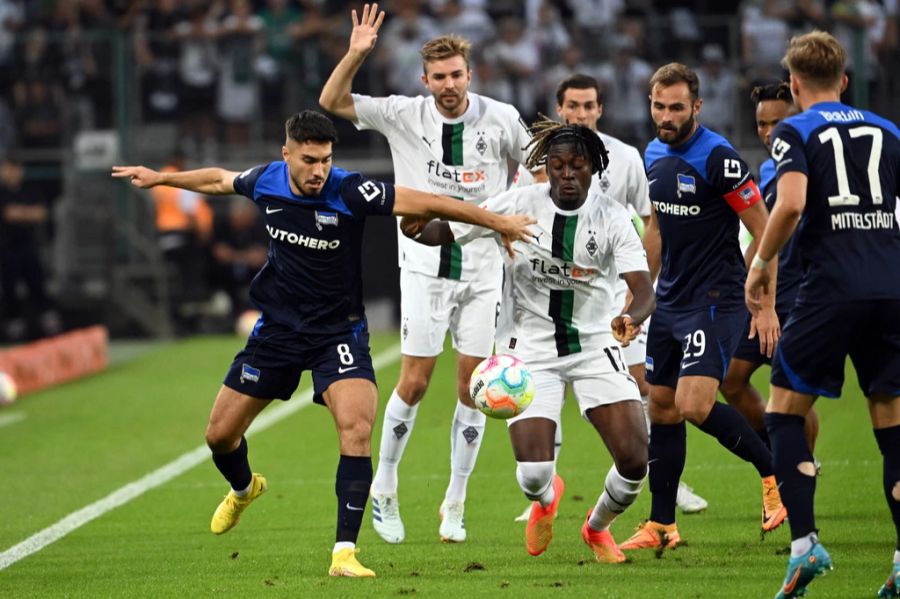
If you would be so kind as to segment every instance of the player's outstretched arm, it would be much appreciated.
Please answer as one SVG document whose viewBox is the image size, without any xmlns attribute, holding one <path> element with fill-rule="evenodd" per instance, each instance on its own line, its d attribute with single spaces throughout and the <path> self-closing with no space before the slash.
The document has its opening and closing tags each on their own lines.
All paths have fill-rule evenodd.
<svg viewBox="0 0 900 599">
<path fill-rule="evenodd" d="M 384 11 L 378 11 L 378 3 L 364 5 L 361 19 L 358 19 L 356 9 L 352 10 L 353 27 L 347 52 L 335 68 L 326 82 L 320 95 L 319 102 L 322 108 L 335 115 L 357 123 L 357 116 L 351 93 L 353 79 L 367 56 L 375 46 L 378 31 L 385 17 Z"/>
<path fill-rule="evenodd" d="M 656 298 L 649 272 L 645 271 L 634 271 L 621 274 L 628 287 L 630 300 L 620 315 L 616 316 L 611 323 L 612 334 L 623 346 L 627 346 L 641 332 L 641 325 L 652 313 L 656 307 Z"/>
<path fill-rule="evenodd" d="M 536 222 L 534 218 L 523 215 L 500 215 L 467 202 L 398 186 L 395 190 L 395 201 L 393 211 L 394 215 L 416 217 L 427 220 L 438 218 L 475 225 L 491 229 L 501 234 L 503 243 L 510 255 L 515 256 L 511 246 L 514 241 L 530 242 L 532 235 L 527 226 Z"/>
<path fill-rule="evenodd" d="M 208 195 L 227 195 L 235 193 L 234 182 L 239 173 L 219 168 L 208 168 L 175 172 L 160 172 L 141 166 L 112 166 L 112 177 L 129 180 L 135 187 L 145 189 L 160 185 L 180 188 Z"/>
</svg>

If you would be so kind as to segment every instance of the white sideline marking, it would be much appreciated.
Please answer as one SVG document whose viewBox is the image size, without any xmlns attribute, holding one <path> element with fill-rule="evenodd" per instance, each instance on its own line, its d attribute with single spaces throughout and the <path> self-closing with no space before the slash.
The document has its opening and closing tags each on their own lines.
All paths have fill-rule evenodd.
<svg viewBox="0 0 900 599">
<path fill-rule="evenodd" d="M 22 412 L 12 414 L 0 415 L 0 427 L 16 423 L 26 418 L 26 414 Z"/>
<path fill-rule="evenodd" d="M 65 517 L 57 522 L 8 549 L 0 553 L 0 571 L 37 552 L 91 521 L 157 487 L 162 485 L 201 463 L 210 459 L 210 451 L 206 445 L 201 445 L 162 467 L 114 491 L 105 497 Z M 312 403 L 312 389 L 308 389 L 293 397 L 292 401 L 275 404 L 258 417 L 247 432 L 247 436 L 261 432 Z M 399 360 L 401 345 L 397 344 L 373 357 L 373 366 L 376 371 Z"/>
</svg>

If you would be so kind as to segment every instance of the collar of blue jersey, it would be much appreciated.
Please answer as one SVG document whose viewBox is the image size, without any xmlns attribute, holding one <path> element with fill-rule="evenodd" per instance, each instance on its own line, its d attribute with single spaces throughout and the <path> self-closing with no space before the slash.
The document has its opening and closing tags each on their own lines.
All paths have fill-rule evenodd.
<svg viewBox="0 0 900 599">
<path fill-rule="evenodd" d="M 688 139 L 688 140 L 676 147 L 672 147 L 671 145 L 661 142 L 671 154 L 687 154 L 697 142 L 708 130 L 702 125 L 698 125 L 697 130 Z"/>
<path fill-rule="evenodd" d="M 284 161 L 273 162 L 259 179 L 254 189 L 254 200 L 266 195 L 307 205 L 324 205 L 333 210 L 347 214 L 351 213 L 337 192 L 340 188 L 341 183 L 350 173 L 333 165 L 319 195 L 313 197 L 294 194 L 290 187 L 288 168 Z"/>
</svg>

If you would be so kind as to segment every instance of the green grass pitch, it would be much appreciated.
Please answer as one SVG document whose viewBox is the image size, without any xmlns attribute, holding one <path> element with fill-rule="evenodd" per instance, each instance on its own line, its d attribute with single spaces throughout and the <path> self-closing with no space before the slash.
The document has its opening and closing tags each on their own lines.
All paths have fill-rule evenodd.
<svg viewBox="0 0 900 599">
<path fill-rule="evenodd" d="M 706 514 L 679 517 L 679 530 L 688 545 L 657 558 L 652 552 L 632 554 L 631 562 L 616 566 L 597 564 L 578 534 L 586 512 L 596 499 L 610 461 L 601 441 L 570 405 L 566 405 L 560 471 L 567 484 L 552 544 L 544 555 L 532 559 L 524 549 L 524 524 L 512 522 L 526 503 L 515 481 L 514 462 L 503 422 L 489 422 L 479 461 L 469 486 L 466 519 L 470 540 L 457 546 L 439 543 L 437 511 L 449 476 L 449 424 L 453 409 L 453 360 L 442 358 L 420 412 L 400 470 L 400 502 L 408 537 L 402 545 L 385 545 L 373 531 L 368 509 L 360 539 L 360 561 L 377 572 L 375 580 L 332 579 L 326 576 L 334 532 L 337 442 L 328 411 L 313 404 L 249 439 L 252 468 L 267 475 L 271 490 L 247 511 L 238 527 L 220 538 L 209 533 L 209 519 L 227 487 L 209 460 L 0 571 L 0 597 L 474 597 L 773 597 L 783 577 L 789 538 L 787 525 L 759 541 L 760 484 L 754 470 L 730 455 L 712 439 L 690 427 L 685 480 L 711 502 Z M 0 428 L 0 553 L 48 526 L 203 444 L 206 417 L 226 368 L 242 341 L 232 336 L 189 340 L 166 346 L 95 377 L 24 398 L 0 415 L 22 414 L 25 418 Z M 881 484 L 881 459 L 869 426 L 865 403 L 850 372 L 842 400 L 819 402 L 822 428 L 817 456 L 824 466 L 818 482 L 817 513 L 822 538 L 835 560 L 835 570 L 809 587 L 811 598 L 872 597 L 887 576 L 895 539 Z M 648 513 L 649 491 L 612 526 L 620 543 Z M 378 371 L 381 401 L 385 402 L 398 375 L 398 362 Z M 397 343 L 395 335 L 373 335 L 373 355 Z"/>
</svg>

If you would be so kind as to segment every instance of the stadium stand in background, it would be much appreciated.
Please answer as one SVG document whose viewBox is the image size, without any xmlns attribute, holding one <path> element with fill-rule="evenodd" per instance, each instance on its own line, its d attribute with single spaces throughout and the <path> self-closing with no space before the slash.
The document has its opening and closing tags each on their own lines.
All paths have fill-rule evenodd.
<svg viewBox="0 0 900 599">
<path fill-rule="evenodd" d="M 238 167 L 252 157 L 277 159 L 270 142 L 290 112 L 315 107 L 323 82 L 346 49 L 351 1 L 333 0 L 0 0 L 0 158 L 12 152 L 24 162 L 26 181 L 47 206 L 49 217 L 39 227 L 48 288 L 67 328 L 98 323 L 108 324 L 113 335 L 170 335 L 174 332 L 170 304 L 181 301 L 178 273 L 168 263 L 158 243 L 154 199 L 110 180 L 108 170 L 113 163 L 141 163 L 162 167 L 172 154 L 184 154 L 187 169 L 215 163 Z M 895 121 L 900 119 L 898 96 L 900 61 L 898 0 L 745 0 L 739 3 L 704 0 L 394 0 L 383 3 L 390 14 L 377 55 L 355 81 L 354 91 L 374 95 L 417 94 L 421 44 L 437 34 L 455 32 L 473 40 L 473 90 L 516 105 L 526 121 L 540 113 L 555 115 L 555 83 L 574 71 L 590 74 L 602 81 L 605 104 L 600 128 L 642 149 L 652 136 L 645 85 L 656 66 L 676 59 L 699 70 L 705 103 L 700 121 L 726 134 L 755 167 L 763 160 L 747 98 L 753 85 L 785 77 L 779 62 L 790 36 L 817 28 L 831 30 L 851 52 L 850 82 L 845 99 L 852 105 L 873 110 Z M 339 120 L 341 164 L 390 179 L 391 164 L 384 139 Z M 364 266 L 372 326 L 393 326 L 399 292 L 394 261 L 384 259 Z M 381 222 L 366 234 L 381 244 L 397 244 L 392 226 Z M 222 322 L 196 317 L 186 332 L 216 330 Z M 3 289 L 0 320 L 5 320 L 10 298 L 24 289 Z M 221 219 L 227 214 L 227 204 L 211 205 Z"/>
</svg>

